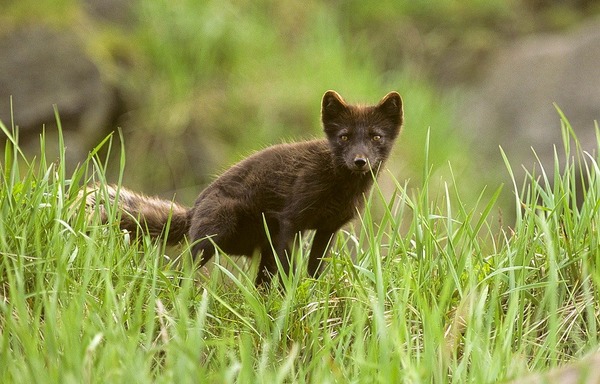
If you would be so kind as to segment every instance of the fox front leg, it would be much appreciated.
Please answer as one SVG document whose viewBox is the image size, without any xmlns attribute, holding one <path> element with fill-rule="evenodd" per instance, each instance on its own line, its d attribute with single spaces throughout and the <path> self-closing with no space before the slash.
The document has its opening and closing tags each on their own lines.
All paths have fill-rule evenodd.
<svg viewBox="0 0 600 384">
<path fill-rule="evenodd" d="M 328 249 L 334 234 L 334 232 L 323 230 L 317 230 L 314 237 L 309 256 L 308 265 L 307 269 L 309 276 L 316 278 L 319 276 L 323 268 L 322 259 L 324 255 Z"/>
</svg>

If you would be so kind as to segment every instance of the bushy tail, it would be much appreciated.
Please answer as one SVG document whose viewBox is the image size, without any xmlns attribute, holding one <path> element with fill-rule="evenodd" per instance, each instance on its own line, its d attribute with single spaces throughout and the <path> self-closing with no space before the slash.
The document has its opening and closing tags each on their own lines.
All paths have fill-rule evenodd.
<svg viewBox="0 0 600 384">
<path fill-rule="evenodd" d="M 108 221 L 105 206 L 109 204 L 113 206 L 116 199 L 121 212 L 119 226 L 123 229 L 133 233 L 146 234 L 153 238 L 165 236 L 169 222 L 167 240 L 168 245 L 174 245 L 181 241 L 189 229 L 189 209 L 174 202 L 133 192 L 125 188 L 108 185 L 105 192 L 98 186 L 85 188 L 86 207 L 98 207 L 103 223 Z"/>
</svg>

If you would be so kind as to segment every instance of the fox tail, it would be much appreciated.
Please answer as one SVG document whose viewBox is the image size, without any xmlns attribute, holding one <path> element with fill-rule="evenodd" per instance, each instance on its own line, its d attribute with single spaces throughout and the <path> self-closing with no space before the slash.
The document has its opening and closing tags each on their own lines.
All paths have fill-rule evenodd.
<svg viewBox="0 0 600 384">
<path fill-rule="evenodd" d="M 174 245 L 180 242 L 188 232 L 190 226 L 189 209 L 172 201 L 146 195 L 131 191 L 123 187 L 109 185 L 104 188 L 98 185 L 84 188 L 80 194 L 84 194 L 86 208 L 91 211 L 97 207 L 103 223 L 107 223 L 109 219 L 106 210 L 107 205 L 115 206 L 115 200 L 120 214 L 116 216 L 120 218 L 119 224 L 120 228 L 139 235 L 146 234 L 155 239 L 167 236 L 167 244 Z"/>
</svg>

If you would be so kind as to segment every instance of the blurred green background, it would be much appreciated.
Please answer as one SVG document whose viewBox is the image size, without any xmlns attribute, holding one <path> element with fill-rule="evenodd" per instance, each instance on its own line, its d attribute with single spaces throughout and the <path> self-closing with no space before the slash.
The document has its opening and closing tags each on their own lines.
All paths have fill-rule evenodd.
<svg viewBox="0 0 600 384">
<path fill-rule="evenodd" d="M 460 128 L 457 109 L 465 88 L 476 79 L 483 59 L 505 43 L 534 32 L 563 30 L 598 12 L 597 1 L 492 0 L 438 1 L 406 0 L 369 2 L 363 1 L 299 1 L 155 0 L 149 1 L 3 0 L 0 22 L 0 36 L 24 25 L 41 24 L 75 35 L 98 68 L 102 79 L 116 90 L 119 108 L 114 120 L 99 129 L 107 133 L 120 127 L 124 133 L 127 162 L 123 184 L 151 193 L 172 196 L 175 191 L 181 201 L 190 205 L 201 188 L 227 167 L 252 152 L 275 143 L 321 137 L 319 118 L 320 98 L 327 89 L 335 89 L 351 102 L 375 103 L 391 89 L 400 92 L 405 102 L 405 126 L 388 167 L 393 176 L 418 187 L 425 168 L 426 135 L 430 131 L 430 165 L 436 181 L 441 175 L 448 181 L 449 161 L 462 190 L 476 197 L 484 180 L 474 171 L 470 139 Z M 114 153 L 110 177 L 116 178 L 118 153 Z"/>
</svg>

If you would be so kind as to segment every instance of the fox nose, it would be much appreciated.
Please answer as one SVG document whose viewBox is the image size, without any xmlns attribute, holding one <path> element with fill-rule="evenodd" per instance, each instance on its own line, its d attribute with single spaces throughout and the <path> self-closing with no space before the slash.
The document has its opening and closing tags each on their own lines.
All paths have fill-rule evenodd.
<svg viewBox="0 0 600 384">
<path fill-rule="evenodd" d="M 354 164 L 359 168 L 362 168 L 366 166 L 367 164 L 367 159 L 363 156 L 356 156 L 354 160 Z"/>
</svg>

